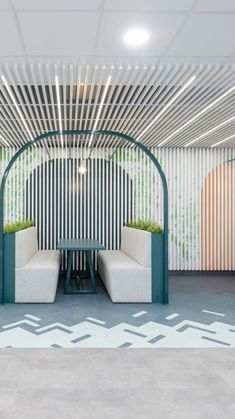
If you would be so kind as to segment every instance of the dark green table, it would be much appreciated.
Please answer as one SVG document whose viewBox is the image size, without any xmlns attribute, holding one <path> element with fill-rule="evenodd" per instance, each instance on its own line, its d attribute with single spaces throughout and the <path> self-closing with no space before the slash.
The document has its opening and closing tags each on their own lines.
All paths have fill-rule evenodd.
<svg viewBox="0 0 235 419">
<path fill-rule="evenodd" d="M 92 293 L 92 294 L 96 293 L 96 283 L 95 274 L 92 262 L 91 253 L 93 251 L 105 250 L 105 246 L 96 239 L 61 239 L 57 245 L 57 249 L 63 251 L 67 251 L 67 268 L 65 285 L 64 292 L 66 294 L 77 294 Z M 87 270 L 91 280 L 92 284 L 92 288 L 83 290 L 79 289 L 75 289 L 70 286 L 71 273 L 72 269 L 72 260 L 73 252 L 77 251 L 84 251 L 86 255 Z"/>
</svg>

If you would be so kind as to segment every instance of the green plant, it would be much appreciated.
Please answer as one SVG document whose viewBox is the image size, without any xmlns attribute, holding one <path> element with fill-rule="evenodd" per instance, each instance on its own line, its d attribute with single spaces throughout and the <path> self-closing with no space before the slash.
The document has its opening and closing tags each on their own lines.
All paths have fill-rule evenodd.
<svg viewBox="0 0 235 419">
<path fill-rule="evenodd" d="M 147 231 L 153 233 L 163 234 L 163 229 L 158 223 L 148 220 L 139 220 L 137 221 L 130 221 L 125 224 L 128 227 L 134 228 Z"/>
<path fill-rule="evenodd" d="M 17 221 L 13 223 L 9 223 L 4 226 L 4 234 L 12 234 L 21 230 L 22 230 L 26 229 L 35 225 L 35 222 L 31 220 L 23 220 L 21 221 Z"/>
</svg>

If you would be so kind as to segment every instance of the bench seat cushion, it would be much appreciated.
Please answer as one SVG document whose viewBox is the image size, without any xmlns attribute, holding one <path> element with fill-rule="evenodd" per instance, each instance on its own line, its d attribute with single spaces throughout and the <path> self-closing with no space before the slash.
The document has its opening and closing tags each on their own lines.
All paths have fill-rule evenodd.
<svg viewBox="0 0 235 419">
<path fill-rule="evenodd" d="M 60 264 L 60 252 L 55 250 L 38 250 L 33 256 L 27 263 L 27 264 L 20 268 L 16 268 L 15 295 L 15 301 L 19 303 L 28 302 L 26 303 L 35 302 L 40 302 L 49 303 L 53 302 L 55 298 L 58 280 Z"/>
<path fill-rule="evenodd" d="M 121 251 L 137 262 L 141 265 L 145 267 L 151 267 L 151 233 L 146 231 L 128 227 L 123 227 L 121 234 Z"/>
<path fill-rule="evenodd" d="M 108 250 L 106 251 L 102 251 L 98 253 L 98 263 L 99 273 L 109 294 L 112 301 L 115 302 L 142 302 L 151 303 L 151 268 L 144 267 L 121 251 L 115 250 Z"/>
<path fill-rule="evenodd" d="M 37 232 L 36 227 L 31 227 L 26 229 L 15 233 L 15 250 L 16 248 L 15 255 L 15 264 L 16 268 L 19 268 L 24 266 L 33 256 L 37 251 L 38 249 Z"/>
</svg>

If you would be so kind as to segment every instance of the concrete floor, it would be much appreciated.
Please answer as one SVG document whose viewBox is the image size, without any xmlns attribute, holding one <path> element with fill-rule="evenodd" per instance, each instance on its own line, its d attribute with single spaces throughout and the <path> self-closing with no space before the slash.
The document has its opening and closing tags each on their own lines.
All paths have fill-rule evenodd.
<svg viewBox="0 0 235 419">
<path fill-rule="evenodd" d="M 0 419 L 58 419 L 62 418 L 91 419 L 146 419 L 150 418 L 169 419 L 235 419 L 235 349 L 169 349 L 162 349 L 0 349 Z"/>
</svg>

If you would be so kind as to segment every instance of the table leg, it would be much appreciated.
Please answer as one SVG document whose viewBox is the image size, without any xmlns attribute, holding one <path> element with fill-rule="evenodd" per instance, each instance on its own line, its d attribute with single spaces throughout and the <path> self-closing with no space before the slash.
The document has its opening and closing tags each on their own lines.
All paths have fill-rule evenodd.
<svg viewBox="0 0 235 419">
<path fill-rule="evenodd" d="M 72 265 L 72 257 L 73 253 L 72 251 L 68 251 L 67 262 L 67 269 L 65 285 L 64 291 L 65 295 L 67 293 L 69 293 L 70 284 L 70 280 Z"/>
<path fill-rule="evenodd" d="M 92 290 L 95 294 L 96 292 L 96 284 L 95 273 L 93 267 L 91 255 L 91 251 L 86 250 L 86 262 L 88 266 L 88 271 L 89 269 L 90 276 L 92 283 Z"/>
</svg>

